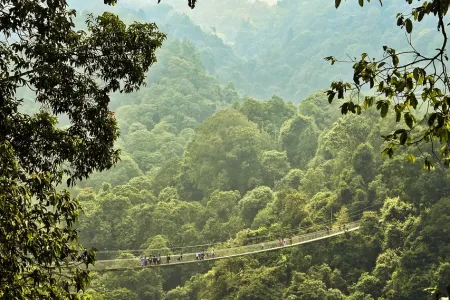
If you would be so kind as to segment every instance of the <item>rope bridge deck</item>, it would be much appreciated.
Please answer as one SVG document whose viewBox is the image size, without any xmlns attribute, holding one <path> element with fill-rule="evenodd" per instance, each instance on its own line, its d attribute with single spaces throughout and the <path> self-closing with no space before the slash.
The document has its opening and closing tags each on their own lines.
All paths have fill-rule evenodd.
<svg viewBox="0 0 450 300">
<path fill-rule="evenodd" d="M 196 259 L 196 253 L 189 253 L 183 254 L 182 261 L 177 261 L 179 255 L 175 254 L 171 255 L 171 262 L 166 264 L 166 256 L 161 256 L 161 264 L 149 264 L 145 266 L 140 266 L 140 257 L 132 258 L 105 260 L 98 260 L 94 266 L 89 268 L 93 271 L 101 272 L 112 271 L 116 271 L 137 270 L 145 268 L 160 268 L 191 264 L 202 263 L 256 254 L 280 250 L 286 248 L 294 247 L 326 239 L 345 234 L 347 232 L 355 231 L 359 229 L 359 221 L 347 224 L 345 229 L 334 229 L 329 231 L 325 230 L 310 233 L 292 237 L 292 244 L 290 239 L 286 239 L 286 246 L 279 246 L 279 240 L 265 242 L 261 242 L 243 246 L 228 248 L 214 249 L 214 257 L 210 256 L 200 260 Z M 208 251 L 209 255 L 212 252 Z"/>
</svg>

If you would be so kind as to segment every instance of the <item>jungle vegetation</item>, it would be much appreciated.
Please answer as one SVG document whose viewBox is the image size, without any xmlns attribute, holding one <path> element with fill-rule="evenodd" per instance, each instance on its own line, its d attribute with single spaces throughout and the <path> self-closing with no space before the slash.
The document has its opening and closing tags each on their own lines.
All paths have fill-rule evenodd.
<svg viewBox="0 0 450 300">
<path fill-rule="evenodd" d="M 0 113 L 0 299 L 54 299 L 81 298 L 85 300 L 204 299 L 276 299 L 379 300 L 434 299 L 447 296 L 446 286 L 450 283 L 450 175 L 446 167 L 448 121 L 447 84 L 439 66 L 431 76 L 423 65 L 400 68 L 394 56 L 414 44 L 416 52 L 405 59 L 440 53 L 437 59 L 445 66 L 445 51 L 441 47 L 446 1 L 436 0 L 424 4 L 378 1 L 308 1 L 282 0 L 272 7 L 263 2 L 162 0 L 140 6 L 132 1 L 106 1 L 111 6 L 87 1 L 24 1 L 0 1 L 1 58 Z M 141 249 L 142 254 L 155 255 L 154 248 L 168 252 L 174 247 L 223 242 L 240 246 L 263 237 L 282 238 L 290 231 L 304 232 L 342 224 L 361 218 L 361 228 L 358 232 L 296 248 L 230 260 L 163 269 L 148 269 L 104 273 L 88 272 L 80 267 L 104 258 L 133 257 L 129 249 Z M 366 55 L 350 61 L 353 70 L 334 57 L 381 51 L 386 44 L 386 66 Z M 416 85 L 429 90 L 421 106 L 410 101 Z M 407 13 L 415 5 L 424 9 Z M 358 95 L 368 105 L 357 104 Z M 324 58 L 337 63 L 331 68 Z M 378 92 L 362 88 L 365 83 Z"/>
</svg>

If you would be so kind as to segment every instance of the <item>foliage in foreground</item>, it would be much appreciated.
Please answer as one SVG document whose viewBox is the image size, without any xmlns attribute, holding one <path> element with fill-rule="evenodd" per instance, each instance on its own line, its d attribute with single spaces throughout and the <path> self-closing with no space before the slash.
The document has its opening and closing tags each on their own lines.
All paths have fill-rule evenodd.
<svg viewBox="0 0 450 300">
<path fill-rule="evenodd" d="M 392 157 L 395 150 L 404 146 L 420 146 L 425 143 L 430 143 L 432 156 L 424 158 L 424 167 L 429 170 L 434 166 L 433 162 L 435 156 L 439 164 L 446 167 L 450 166 L 450 79 L 447 70 L 448 57 L 447 50 L 448 37 L 447 32 L 447 25 L 445 19 L 450 5 L 448 1 L 440 0 L 426 1 L 421 4 L 417 1 L 409 0 L 408 5 L 415 5 L 409 13 L 397 13 L 397 25 L 406 31 L 406 36 L 410 49 L 403 51 L 398 51 L 388 46 L 383 46 L 383 57 L 379 59 L 372 58 L 369 54 L 363 53 L 360 60 L 355 58 L 350 61 L 353 65 L 353 83 L 340 81 L 331 83 L 331 89 L 327 91 L 330 104 L 336 95 L 340 99 L 344 98 L 345 93 L 351 93 L 352 97 L 341 105 L 341 110 L 344 115 L 349 112 L 360 114 L 363 108 L 367 108 L 375 105 L 382 118 L 387 116 L 389 110 L 394 111 L 396 116 L 396 122 L 403 121 L 403 125 L 391 133 L 383 137 L 387 145 L 382 153 Z M 441 45 L 432 53 L 428 53 L 417 50 L 417 46 L 413 42 L 413 24 L 421 22 L 425 17 L 434 17 L 437 33 L 440 37 Z M 360 104 L 360 92 L 365 86 L 374 91 L 375 96 L 366 96 Z M 333 64 L 337 62 L 337 58 L 331 57 L 324 58 Z M 411 161 L 415 160 L 415 156 L 411 154 L 407 157 Z M 341 0 L 335 0 L 336 8 L 341 4 Z M 365 0 L 359 0 L 359 5 L 363 7 Z M 376 96 L 384 96 L 377 100 Z M 440 155 L 439 159 L 436 154 Z"/>
<path fill-rule="evenodd" d="M 77 291 L 84 290 L 89 279 L 86 267 L 94 261 L 93 251 L 81 249 L 74 225 L 78 217 L 80 206 L 78 201 L 71 198 L 67 190 L 57 191 L 55 186 L 62 183 L 63 176 L 67 177 L 67 184 L 71 186 L 93 172 L 108 169 L 117 162 L 120 153 L 112 147 L 119 134 L 114 114 L 108 110 L 109 93 L 117 91 L 128 93 L 138 90 L 143 83 L 147 70 L 156 61 L 155 50 L 160 47 L 165 36 L 159 32 L 155 24 L 145 24 L 137 23 L 127 26 L 114 14 L 106 13 L 95 18 L 91 15 L 87 21 L 88 31 L 76 31 L 73 22 L 76 12 L 68 8 L 67 1 L 0 1 L 0 135 L 0 299 L 58 299 L 77 298 Z M 30 115 L 22 112 L 22 99 L 17 97 L 18 89 L 24 87 L 32 90 L 41 110 Z M 57 128 L 57 116 L 66 115 L 70 125 L 65 128 Z"/>
</svg>

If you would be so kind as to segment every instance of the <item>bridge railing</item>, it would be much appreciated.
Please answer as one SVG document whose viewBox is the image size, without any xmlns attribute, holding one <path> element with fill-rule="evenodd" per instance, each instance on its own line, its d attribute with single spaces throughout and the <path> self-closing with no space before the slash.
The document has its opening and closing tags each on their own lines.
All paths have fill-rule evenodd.
<svg viewBox="0 0 450 300">
<path fill-rule="evenodd" d="M 340 227 L 342 228 L 336 227 L 329 231 L 325 230 L 294 236 L 291 238 L 286 238 L 286 246 L 280 246 L 279 241 L 278 240 L 266 241 L 248 245 L 224 248 L 214 249 L 214 256 L 212 255 L 212 251 L 204 251 L 204 259 L 197 259 L 196 253 L 187 253 L 182 255 L 182 260 L 176 260 L 181 256 L 178 254 L 169 255 L 171 259 L 169 264 L 173 265 L 206 261 L 211 260 L 215 260 L 228 257 L 239 256 L 254 253 L 270 251 L 285 247 L 289 247 L 332 236 L 344 233 L 344 231 L 353 230 L 359 226 L 359 221 L 346 224 L 346 228 Z M 140 257 L 144 254 L 130 258 L 107 260 L 98 260 L 92 270 L 99 270 L 111 268 L 119 268 L 136 267 L 141 265 Z M 147 257 L 147 267 L 155 267 L 164 265 L 168 265 L 166 256 L 161 256 L 161 264 L 155 265 L 150 261 L 151 257 Z"/>
</svg>

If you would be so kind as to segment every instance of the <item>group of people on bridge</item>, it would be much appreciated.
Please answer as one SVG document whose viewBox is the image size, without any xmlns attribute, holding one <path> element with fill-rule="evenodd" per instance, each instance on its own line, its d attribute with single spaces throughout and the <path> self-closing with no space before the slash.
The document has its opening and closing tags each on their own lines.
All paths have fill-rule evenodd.
<svg viewBox="0 0 450 300">
<path fill-rule="evenodd" d="M 344 231 L 348 231 L 348 226 L 347 228 L 346 224 L 342 225 L 343 226 L 339 225 L 338 230 L 339 231 L 343 230 Z M 332 233 L 333 228 L 331 227 L 327 227 L 327 230 L 326 228 L 328 235 L 331 231 Z"/>
<path fill-rule="evenodd" d="M 288 244 L 287 243 L 286 239 L 279 239 L 278 242 L 278 246 L 280 247 L 284 247 Z M 290 237 L 289 240 L 289 244 L 292 245 L 292 237 Z"/>
<path fill-rule="evenodd" d="M 196 260 L 204 260 L 206 256 L 206 259 L 208 259 L 210 255 L 212 259 L 213 258 L 215 257 L 215 253 L 212 249 L 210 254 L 207 250 L 206 252 L 204 251 L 196 252 Z"/>
<path fill-rule="evenodd" d="M 159 265 L 163 263 L 163 259 L 162 259 L 161 255 L 155 256 L 154 254 L 152 257 L 142 256 L 140 257 L 141 265 L 141 266 L 145 267 L 143 266 Z M 207 251 L 200 251 L 195 253 L 196 260 L 202 260 L 215 257 L 215 254 L 214 249 L 209 252 Z M 166 259 L 166 264 L 170 264 L 171 258 L 170 254 L 167 254 Z M 180 255 L 177 259 L 178 263 L 183 261 L 183 255 L 181 252 Z"/>
<path fill-rule="evenodd" d="M 155 265 L 159 265 L 163 263 L 162 260 L 161 255 L 156 256 L 154 255 L 151 257 L 141 256 L 140 261 L 141 259 L 141 266 Z M 215 257 L 215 253 L 213 249 L 210 252 L 206 251 L 200 251 L 195 253 L 195 257 L 197 261 Z M 278 240 L 278 247 L 284 247 L 288 244 L 286 238 Z M 343 230 L 344 231 L 348 231 L 348 227 L 344 224 L 344 225 L 338 227 L 339 231 Z M 166 264 L 170 264 L 171 259 L 170 254 L 167 254 L 166 259 Z M 183 262 L 183 255 L 182 252 L 176 261 Z M 333 228 L 327 226 L 326 230 L 329 235 L 333 230 Z M 288 240 L 290 245 L 294 244 L 293 243 L 293 239 L 291 236 Z M 264 242 L 261 245 L 261 250 L 264 249 Z"/>
<path fill-rule="evenodd" d="M 141 259 L 141 266 L 155 265 L 159 265 L 162 263 L 162 259 L 160 254 L 157 258 L 154 254 L 152 257 L 141 256 L 140 261 Z M 169 264 L 171 259 L 170 254 L 167 254 L 166 259 L 166 263 Z M 178 261 L 182 260 L 182 254 L 179 255 L 181 256 L 177 258 Z"/>
</svg>

